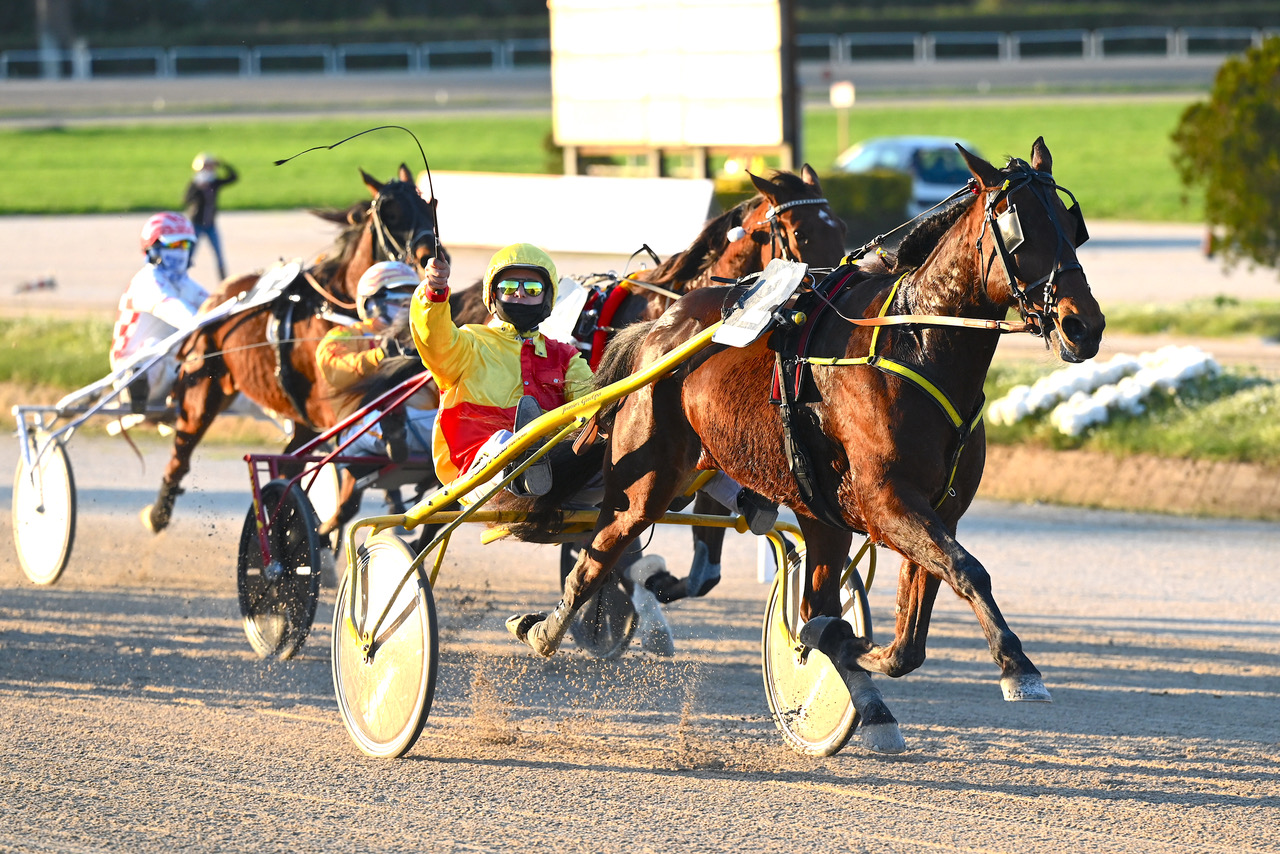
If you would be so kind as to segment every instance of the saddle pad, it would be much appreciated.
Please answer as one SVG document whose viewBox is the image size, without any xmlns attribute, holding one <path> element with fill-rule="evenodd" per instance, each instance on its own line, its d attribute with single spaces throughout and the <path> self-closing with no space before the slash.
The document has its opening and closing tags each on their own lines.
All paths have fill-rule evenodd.
<svg viewBox="0 0 1280 854">
<path fill-rule="evenodd" d="M 253 288 L 246 292 L 236 311 L 270 303 L 280 296 L 301 274 L 302 266 L 300 261 L 296 260 L 270 269 L 262 274 Z"/>
<path fill-rule="evenodd" d="M 757 339 L 771 324 L 774 312 L 791 298 L 802 282 L 808 271 L 808 265 L 776 258 L 770 262 L 733 309 L 724 319 L 722 326 L 713 335 L 713 342 L 735 347 L 746 347 Z"/>
</svg>

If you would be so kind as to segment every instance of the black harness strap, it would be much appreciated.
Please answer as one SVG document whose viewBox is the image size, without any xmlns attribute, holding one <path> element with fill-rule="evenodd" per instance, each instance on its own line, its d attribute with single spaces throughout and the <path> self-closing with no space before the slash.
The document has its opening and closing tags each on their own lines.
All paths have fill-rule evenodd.
<svg viewBox="0 0 1280 854">
<path fill-rule="evenodd" d="M 291 361 L 295 338 L 292 333 L 294 314 L 299 298 L 287 292 L 271 304 L 272 321 L 267 328 L 267 339 L 272 344 L 276 359 L 276 377 L 281 389 L 299 414 L 303 424 L 313 431 L 316 427 L 307 414 L 306 402 L 312 389 L 312 383 L 294 368 Z"/>
<path fill-rule="evenodd" d="M 837 508 L 833 507 L 819 487 L 815 470 L 804 443 L 796 438 L 796 426 L 793 421 L 792 402 L 787 382 L 778 382 L 779 398 L 779 410 L 783 431 L 784 452 L 787 456 L 789 467 L 795 480 L 802 500 L 815 518 L 834 529 L 854 531 Z M 781 353 L 775 353 L 778 376 L 782 376 L 783 366 Z"/>
</svg>

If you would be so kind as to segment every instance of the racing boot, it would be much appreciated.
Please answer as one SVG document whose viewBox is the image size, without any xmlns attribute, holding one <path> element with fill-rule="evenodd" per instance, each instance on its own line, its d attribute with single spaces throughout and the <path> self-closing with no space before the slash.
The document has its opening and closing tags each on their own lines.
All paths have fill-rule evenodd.
<svg viewBox="0 0 1280 854">
<path fill-rule="evenodd" d="M 510 484 L 511 491 L 518 495 L 529 496 L 541 496 L 548 493 L 552 486 L 552 470 L 546 455 L 530 466 Z M 516 434 L 543 414 L 542 409 L 534 397 L 527 395 L 521 398 L 517 406 L 514 428 Z M 526 454 L 511 465 L 516 468 L 529 456 Z"/>
</svg>

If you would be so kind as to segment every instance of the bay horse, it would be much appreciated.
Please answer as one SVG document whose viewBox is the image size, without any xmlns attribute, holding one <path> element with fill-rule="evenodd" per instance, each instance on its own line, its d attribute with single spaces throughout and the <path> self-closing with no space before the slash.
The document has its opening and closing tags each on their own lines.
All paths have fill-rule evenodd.
<svg viewBox="0 0 1280 854">
<path fill-rule="evenodd" d="M 555 653 L 575 611 L 601 586 L 626 546 L 664 513 L 692 470 L 718 467 L 746 486 L 795 510 L 806 543 L 801 642 L 827 655 L 850 689 L 864 745 L 875 752 L 896 753 L 906 749 L 898 727 L 869 673 L 901 677 L 923 664 L 932 605 L 943 581 L 972 606 L 1001 674 L 1002 694 L 1010 701 L 1051 701 L 1043 679 L 997 607 L 988 570 L 956 540 L 957 523 L 976 495 L 984 464 L 983 383 L 996 348 L 1001 321 L 1011 307 L 1069 363 L 1094 357 L 1106 322 L 1075 253 L 1087 234 L 1078 204 L 1065 206 L 1053 175 L 1051 153 L 1041 137 L 1033 144 L 1030 162 L 1012 158 L 1002 170 L 963 149 L 974 192 L 925 221 L 903 240 L 894 269 L 880 273 L 845 264 L 817 288 L 831 308 L 815 312 L 807 350 L 784 353 L 769 349 L 784 336 L 763 336 L 742 349 L 711 345 L 662 379 L 620 400 L 605 421 L 605 496 L 594 534 L 565 583 L 562 600 L 551 613 L 516 615 L 508 621 L 509 631 L 544 657 Z M 840 617 L 839 587 L 854 531 L 901 554 L 894 639 L 886 645 L 861 637 Z M 717 321 L 741 289 L 707 287 L 681 299 L 657 321 L 627 329 L 616 339 L 596 380 L 601 388 L 660 357 Z M 555 528 L 556 503 L 573 484 L 561 483 L 531 505 L 530 523 L 543 530 Z M 784 448 L 801 448 L 810 465 L 809 478 Z M 802 376 L 801 396 L 793 398 L 791 377 Z M 779 406 L 769 404 L 780 371 Z M 905 325 L 871 325 L 909 315 Z"/>
<path fill-rule="evenodd" d="M 294 433 L 285 453 L 313 439 L 323 429 L 335 423 L 334 394 L 320 378 L 314 353 L 321 337 L 338 322 L 334 315 L 356 318 L 355 296 L 358 279 L 372 264 L 386 260 L 406 260 L 423 266 L 435 250 L 435 200 L 422 197 L 407 166 L 401 163 L 396 178 L 384 183 L 359 170 L 373 200 L 324 217 L 347 225 L 329 253 L 312 263 L 271 303 L 231 315 L 192 334 L 179 349 L 181 367 L 171 393 L 177 405 L 173 453 L 165 471 L 156 501 L 141 511 L 142 524 L 157 534 L 168 525 L 194 450 L 216 418 L 241 392 L 265 409 L 294 422 Z M 261 272 L 228 279 L 209 303 L 214 304 L 247 292 L 259 282 Z"/>
</svg>

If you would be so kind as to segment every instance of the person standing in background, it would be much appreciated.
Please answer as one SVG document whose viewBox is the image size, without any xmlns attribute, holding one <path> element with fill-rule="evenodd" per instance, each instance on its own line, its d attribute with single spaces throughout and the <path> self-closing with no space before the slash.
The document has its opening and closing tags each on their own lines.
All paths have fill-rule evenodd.
<svg viewBox="0 0 1280 854">
<path fill-rule="evenodd" d="M 238 175 L 230 164 L 220 162 L 215 156 L 207 152 L 201 152 L 193 159 L 192 166 L 195 173 L 186 190 L 184 202 L 186 215 L 194 225 L 197 236 L 197 246 L 201 239 L 207 239 L 215 256 L 219 281 L 227 277 L 222 246 L 216 226 L 217 202 L 220 189 L 238 180 Z"/>
</svg>

